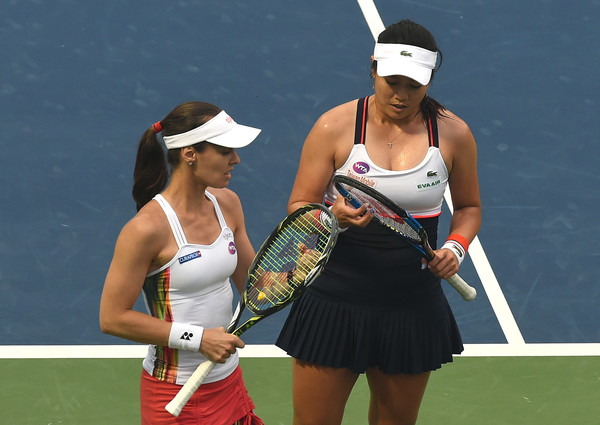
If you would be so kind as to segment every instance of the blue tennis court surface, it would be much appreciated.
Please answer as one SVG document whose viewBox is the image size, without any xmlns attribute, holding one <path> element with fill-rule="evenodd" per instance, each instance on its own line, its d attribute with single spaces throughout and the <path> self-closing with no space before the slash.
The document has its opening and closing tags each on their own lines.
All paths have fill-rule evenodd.
<svg viewBox="0 0 600 425">
<path fill-rule="evenodd" d="M 0 65 L 1 189 L 0 194 L 0 302 L 4 315 L 0 328 L 0 345 L 125 344 L 122 340 L 100 333 L 97 307 L 118 230 L 136 212 L 130 194 L 136 144 L 143 131 L 177 104 L 189 100 L 203 100 L 222 106 L 239 122 L 263 128 L 257 143 L 239 151 L 242 160 L 230 185 L 243 201 L 249 234 L 256 248 L 283 216 L 304 138 L 319 115 L 336 104 L 372 93 L 369 70 L 374 38 L 356 1 L 236 1 L 120 2 L 28 1 L 6 1 L 0 12 Z M 514 322 L 525 343 L 600 343 L 599 227 L 597 217 L 600 201 L 598 93 L 600 1 L 590 0 L 427 1 L 376 0 L 377 11 L 386 25 L 405 17 L 426 25 L 435 35 L 445 58 L 429 93 L 468 122 L 478 142 L 483 219 L 479 265 L 492 271 L 482 272 L 468 259 L 460 273 L 478 289 L 478 299 L 468 304 L 444 284 L 467 344 L 507 343 L 506 323 Z M 283 316 L 276 316 L 243 337 L 250 344 L 272 344 Z M 501 296 L 487 294 L 485 285 L 496 282 Z M 495 310 L 504 298 L 508 312 Z"/>
</svg>

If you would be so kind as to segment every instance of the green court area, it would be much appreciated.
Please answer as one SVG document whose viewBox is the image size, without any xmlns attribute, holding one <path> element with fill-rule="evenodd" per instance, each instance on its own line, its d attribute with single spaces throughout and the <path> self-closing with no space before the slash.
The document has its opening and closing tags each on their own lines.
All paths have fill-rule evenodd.
<svg viewBox="0 0 600 425">
<path fill-rule="evenodd" d="M 421 410 L 419 425 L 571 425 L 600 425 L 600 357 L 458 357 L 453 364 L 447 365 L 433 374 Z M 2 382 L 0 400 L 0 422 L 4 425 L 122 425 L 139 423 L 138 404 L 138 387 L 141 359 L 36 359 L 10 360 L 2 359 L 0 363 L 0 374 Z M 242 365 L 247 386 L 257 406 L 257 412 L 267 425 L 291 425 L 290 358 L 241 358 Z M 368 387 L 362 376 L 350 398 L 343 424 L 348 425 L 367 425 L 366 412 L 368 404 Z"/>
</svg>

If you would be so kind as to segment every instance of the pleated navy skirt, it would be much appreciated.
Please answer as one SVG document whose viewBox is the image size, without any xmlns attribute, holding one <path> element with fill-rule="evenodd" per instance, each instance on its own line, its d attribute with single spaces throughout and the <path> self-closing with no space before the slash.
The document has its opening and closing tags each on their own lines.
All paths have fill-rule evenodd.
<svg viewBox="0 0 600 425">
<path fill-rule="evenodd" d="M 292 357 L 323 366 L 338 368 L 347 368 L 356 373 L 363 373 L 369 368 L 375 367 L 388 374 L 414 374 L 437 369 L 463 351 L 462 339 L 453 314 L 441 287 L 440 280 L 427 270 L 421 270 L 421 256 L 411 247 L 374 224 L 365 229 L 351 229 L 342 234 L 326 268 L 304 295 L 293 304 L 276 344 Z"/>
</svg>

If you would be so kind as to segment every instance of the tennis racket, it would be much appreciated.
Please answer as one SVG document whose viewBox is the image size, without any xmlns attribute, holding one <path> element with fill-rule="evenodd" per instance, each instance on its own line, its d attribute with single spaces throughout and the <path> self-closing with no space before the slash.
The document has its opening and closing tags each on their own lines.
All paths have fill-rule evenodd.
<svg viewBox="0 0 600 425">
<path fill-rule="evenodd" d="M 340 195 L 347 199 L 354 208 L 359 208 L 367 202 L 373 209 L 374 219 L 380 224 L 403 238 L 415 248 L 430 262 L 435 255 L 429 244 L 426 231 L 411 215 L 391 200 L 374 189 L 356 180 L 346 176 L 336 175 L 333 179 L 334 184 Z M 457 273 L 445 279 L 456 289 L 463 299 L 470 301 L 476 297 L 476 290 L 465 282 Z"/>
<path fill-rule="evenodd" d="M 264 242 L 255 257 L 249 269 L 244 288 L 232 320 L 226 332 L 239 336 L 261 320 L 284 308 L 300 296 L 304 289 L 312 283 L 319 274 L 326 263 L 336 243 L 339 228 L 336 217 L 322 204 L 309 204 L 300 208 L 284 219 Z M 174 398 L 165 407 L 173 416 L 178 416 L 187 402 L 216 364 L 209 360 L 198 366 L 196 370 Z M 237 328 L 237 325 L 245 307 L 254 315 Z"/>
</svg>

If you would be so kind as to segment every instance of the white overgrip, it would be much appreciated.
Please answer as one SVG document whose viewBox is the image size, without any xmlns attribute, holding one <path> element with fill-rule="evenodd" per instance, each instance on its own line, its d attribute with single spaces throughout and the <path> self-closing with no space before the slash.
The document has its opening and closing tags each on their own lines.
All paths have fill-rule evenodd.
<svg viewBox="0 0 600 425">
<path fill-rule="evenodd" d="M 177 394 L 165 407 L 166 410 L 174 416 L 178 417 L 182 409 L 212 370 L 216 364 L 216 363 L 209 360 L 200 364 L 188 380 L 182 387 Z"/>
<path fill-rule="evenodd" d="M 476 289 L 466 283 L 458 274 L 455 274 L 446 279 L 460 294 L 464 300 L 468 301 L 472 301 L 477 295 Z"/>
</svg>

